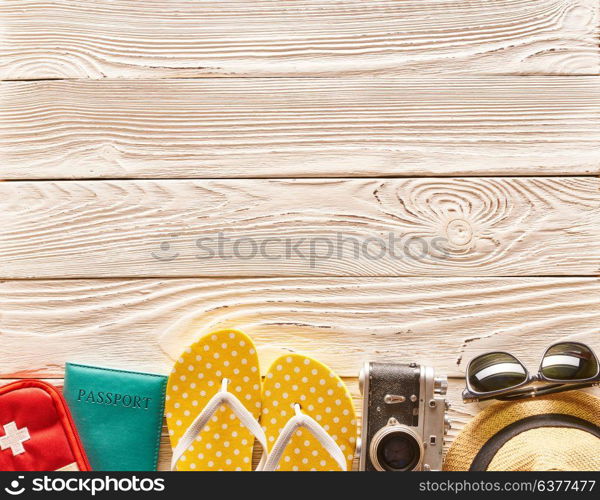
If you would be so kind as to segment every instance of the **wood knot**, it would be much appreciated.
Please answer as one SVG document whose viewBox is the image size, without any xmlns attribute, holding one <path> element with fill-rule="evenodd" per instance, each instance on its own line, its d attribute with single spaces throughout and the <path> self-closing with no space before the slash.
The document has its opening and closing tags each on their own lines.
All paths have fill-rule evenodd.
<svg viewBox="0 0 600 500">
<path fill-rule="evenodd" d="M 463 219 L 453 219 L 446 224 L 446 236 L 449 243 L 455 246 L 462 247 L 469 245 L 473 238 L 473 230 L 470 223 Z"/>
</svg>

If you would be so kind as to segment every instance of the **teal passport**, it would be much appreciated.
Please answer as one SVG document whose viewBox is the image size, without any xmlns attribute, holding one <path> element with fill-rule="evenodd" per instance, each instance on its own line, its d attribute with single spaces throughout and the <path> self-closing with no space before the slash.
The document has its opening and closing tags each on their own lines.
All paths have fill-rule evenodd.
<svg viewBox="0 0 600 500">
<path fill-rule="evenodd" d="M 102 471 L 147 471 L 156 470 L 164 409 L 164 403 L 167 377 L 159 375 L 134 372 L 67 363 L 63 392 L 70 409 L 92 469 Z"/>
</svg>

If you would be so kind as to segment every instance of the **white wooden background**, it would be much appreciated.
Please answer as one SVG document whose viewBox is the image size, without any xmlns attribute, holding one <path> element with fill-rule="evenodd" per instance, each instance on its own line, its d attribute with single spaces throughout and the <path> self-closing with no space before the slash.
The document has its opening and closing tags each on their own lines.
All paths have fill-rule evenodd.
<svg viewBox="0 0 600 500">
<path fill-rule="evenodd" d="M 235 326 L 249 332 L 259 344 L 263 368 L 280 352 L 303 351 L 329 364 L 346 379 L 358 401 L 357 371 L 365 359 L 427 362 L 451 376 L 453 436 L 481 407 L 460 402 L 464 365 L 474 355 L 492 349 L 512 350 L 534 369 L 545 346 L 566 338 L 586 341 L 600 351 L 600 95 L 599 2 L 595 0 L 239 0 L 211 1 L 3 0 L 0 7 L 0 176 L 0 267 L 0 377 L 6 381 L 37 376 L 61 384 L 65 360 L 167 373 L 173 356 L 198 335 L 216 328 Z M 391 233 L 446 241 L 444 259 L 430 251 L 409 259 L 332 258 L 311 264 L 297 257 L 274 262 L 266 258 L 198 260 L 195 240 L 223 231 L 233 238 L 304 238 L 343 235 L 363 241 Z M 163 438 L 161 469 L 167 466 L 170 450 Z"/>
</svg>

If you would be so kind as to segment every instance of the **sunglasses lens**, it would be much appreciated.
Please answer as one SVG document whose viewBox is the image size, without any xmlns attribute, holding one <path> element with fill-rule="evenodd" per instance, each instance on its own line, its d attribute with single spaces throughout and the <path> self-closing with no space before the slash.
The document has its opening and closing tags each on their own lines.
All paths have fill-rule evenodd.
<svg viewBox="0 0 600 500">
<path fill-rule="evenodd" d="M 572 381 L 589 379 L 595 376 L 598 372 L 598 363 L 596 358 L 592 351 L 587 347 L 581 344 L 575 343 L 562 343 L 552 346 L 546 353 L 542 361 L 541 373 L 548 379 L 562 381 Z"/>
<path fill-rule="evenodd" d="M 471 388 L 478 392 L 483 393 L 506 389 L 519 385 L 526 381 L 527 377 L 526 370 L 516 358 L 506 353 L 489 353 L 476 358 L 470 363 L 469 368 L 468 377 Z"/>
</svg>

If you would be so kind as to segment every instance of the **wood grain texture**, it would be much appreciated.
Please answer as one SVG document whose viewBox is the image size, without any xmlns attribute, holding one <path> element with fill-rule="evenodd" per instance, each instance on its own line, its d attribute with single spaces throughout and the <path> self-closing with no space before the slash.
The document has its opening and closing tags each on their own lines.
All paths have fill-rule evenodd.
<svg viewBox="0 0 600 500">
<path fill-rule="evenodd" d="M 472 403 L 464 404 L 460 395 L 464 387 L 464 381 L 461 379 L 449 379 L 447 399 L 451 404 L 448 414 L 451 420 L 451 428 L 445 438 L 444 447 L 444 451 L 446 452 L 465 425 L 481 410 L 492 403 L 488 402 L 479 404 Z M 158 470 L 170 470 L 170 463 L 172 454 L 167 429 L 165 425 L 161 439 Z M 358 386 L 358 380 L 355 378 L 345 378 L 344 381 L 347 385 L 352 395 L 354 400 L 360 427 L 360 419 L 362 415 L 362 398 Z M 260 448 L 255 446 L 253 463 L 255 468 L 260 458 Z M 591 388 L 584 391 L 599 397 L 600 397 L 600 388 Z M 358 457 L 356 457 L 353 464 L 353 470 L 358 470 Z"/>
<path fill-rule="evenodd" d="M 452 425 L 449 442 L 483 405 L 464 405 L 461 400 L 463 369 L 472 357 L 490 350 L 510 350 L 534 370 L 545 347 L 560 339 L 584 340 L 600 353 L 600 178 L 600 112 L 599 0 L 340 0 L 254 1 L 110 0 L 6 0 L 0 4 L 0 81 L 0 89 L 0 178 L 15 181 L 0 183 L 0 384 L 15 378 L 49 378 L 60 386 L 66 361 L 166 373 L 183 348 L 204 333 L 221 328 L 238 327 L 251 335 L 258 345 L 263 373 L 278 355 L 298 351 L 317 357 L 346 378 L 361 414 L 356 374 L 366 359 L 424 362 L 449 375 Z M 375 257 L 381 241 L 388 246 L 390 233 L 397 239 L 395 256 Z M 163 428 L 159 470 L 169 469 L 170 447 Z M 222 257 L 205 258 L 217 249 L 219 231 L 226 237 Z M 261 255 L 250 256 L 253 246 L 262 246 Z M 238 256 L 230 258 L 236 240 Z"/>
<path fill-rule="evenodd" d="M 587 342 L 600 352 L 600 278 L 367 278 L 291 278 L 287 279 L 189 279 L 4 281 L 0 283 L 0 378 L 61 377 L 65 361 L 71 361 L 166 373 L 185 347 L 205 333 L 223 328 L 239 328 L 251 335 L 257 344 L 263 372 L 275 357 L 293 351 L 304 352 L 328 364 L 342 376 L 356 377 L 363 362 L 370 359 L 425 362 L 452 376 L 462 376 L 465 365 L 472 356 L 491 350 L 511 350 L 534 370 L 549 343 L 563 339 L 575 339 Z"/>
<path fill-rule="evenodd" d="M 445 452 L 448 450 L 454 440 L 466 424 L 470 420 L 481 410 L 492 403 L 473 404 L 464 404 L 460 396 L 465 382 L 461 379 L 449 379 L 447 399 L 451 402 L 451 407 L 448 412 L 451 422 L 451 428 L 445 438 L 444 447 Z M 164 427 L 161 439 L 158 470 L 170 470 L 171 456 L 172 456 L 167 427 Z M 346 378 L 344 381 L 349 388 L 355 402 L 355 406 L 359 420 L 359 426 L 362 413 L 362 400 L 358 386 L 358 380 L 355 378 Z M 253 461 L 255 468 L 260 458 L 260 448 L 255 446 L 254 460 Z M 584 391 L 600 397 L 600 389 L 597 388 L 586 389 Z M 353 464 L 353 470 L 358 470 L 358 457 L 356 457 Z"/>
<path fill-rule="evenodd" d="M 464 387 L 464 380 L 450 377 L 449 381 L 447 399 L 451 402 L 451 406 L 448 412 L 451 422 L 451 428 L 445 438 L 444 448 L 446 451 L 468 421 L 472 418 L 482 409 L 491 403 L 474 403 L 464 404 L 460 396 L 461 392 Z M 160 443 L 158 467 L 158 471 L 169 471 L 171 462 L 172 455 L 167 426 L 165 421 L 163 425 L 163 430 L 161 436 Z M 344 381 L 347 385 L 353 397 L 360 425 L 360 418 L 362 415 L 362 400 L 358 386 L 358 378 L 345 378 Z M 255 445 L 253 465 L 256 467 L 260 458 L 260 448 Z M 63 382 L 62 378 L 57 379 L 46 379 L 46 381 L 57 386 L 62 386 Z M 584 391 L 600 397 L 600 389 L 596 388 L 586 389 Z M 0 385 L 11 382 L 14 380 L 8 379 L 0 379 Z M 358 456 L 354 461 L 353 470 L 358 470 Z"/>
<path fill-rule="evenodd" d="M 214 76 L 398 75 L 426 71 L 477 74 L 599 74 L 598 0 L 410 0 L 406 1 L 376 0 L 365 2 L 361 0 L 324 1 L 316 0 L 285 1 L 245 0 L 224 2 L 159 0 L 148 1 L 4 0 L 0 10 L 4 26 L 2 49 L 0 56 L 0 77 L 8 79 L 75 78 L 149 78 Z"/>
<path fill-rule="evenodd" d="M 600 77 L 501 77 L 429 78 L 395 79 L 219 79 L 205 80 L 5 82 L 0 85 L 0 179 L 238 177 L 282 177 L 470 175 L 600 174 Z"/>
<path fill-rule="evenodd" d="M 120 277 L 327 276 L 400 276 L 570 275 L 597 275 L 600 258 L 600 179 L 584 178 L 533 178 L 297 180 L 113 181 L 0 182 L 0 278 Z"/>
<path fill-rule="evenodd" d="M 452 421 L 452 427 L 447 436 L 446 436 L 445 449 L 447 449 L 469 419 L 473 417 L 477 412 L 488 404 L 464 404 L 460 396 L 464 383 L 462 379 L 454 379 L 450 378 L 447 398 L 451 403 L 449 414 Z M 172 456 L 167 427 L 164 421 L 160 444 L 158 470 L 170 470 L 171 455 Z M 360 417 L 362 413 L 362 400 L 358 386 L 358 382 L 357 378 L 345 378 L 344 381 L 347 385 L 353 397 L 360 425 Z M 63 378 L 45 379 L 44 380 L 57 386 L 62 386 L 63 382 Z M 260 448 L 256 445 L 254 456 L 254 466 L 257 466 L 260 456 Z M 585 391 L 595 394 L 600 394 L 599 389 L 590 389 Z M 0 379 L 0 385 L 14 381 L 10 379 Z M 353 469 L 358 470 L 358 460 L 355 459 Z"/>
</svg>

